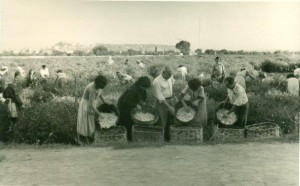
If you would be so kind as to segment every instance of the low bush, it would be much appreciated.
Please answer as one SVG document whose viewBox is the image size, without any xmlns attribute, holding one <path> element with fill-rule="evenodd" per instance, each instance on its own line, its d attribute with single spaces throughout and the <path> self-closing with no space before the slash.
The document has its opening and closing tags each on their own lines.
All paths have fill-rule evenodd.
<svg viewBox="0 0 300 186">
<path fill-rule="evenodd" d="M 270 92 L 264 96 L 257 96 L 252 94 L 248 95 L 249 101 L 249 107 L 248 124 L 254 124 L 264 122 L 273 122 L 279 125 L 283 133 L 289 133 L 294 131 L 295 127 L 293 122 L 290 117 L 294 115 L 299 104 L 297 101 L 297 96 L 290 95 L 278 92 L 277 94 L 273 92 Z"/>
<path fill-rule="evenodd" d="M 41 144 L 47 140 L 47 142 L 59 143 L 70 144 L 75 144 L 76 130 L 77 111 L 78 107 L 78 103 L 73 102 L 72 99 L 61 99 L 64 101 L 49 101 L 45 103 L 43 102 L 32 104 L 33 105 L 20 113 L 20 117 L 16 127 L 14 131 L 14 140 L 19 143 L 26 143 L 31 144 L 39 142 Z"/>
<path fill-rule="evenodd" d="M 282 63 L 274 62 L 273 62 L 269 60 L 266 60 L 261 63 L 261 67 L 262 71 L 269 72 L 267 73 L 274 72 L 293 72 L 294 69 L 298 67 L 298 68 L 300 67 L 300 63 L 288 63 L 280 62 Z"/>
<path fill-rule="evenodd" d="M 50 92 L 42 90 L 44 89 L 37 88 L 39 89 L 36 89 L 32 96 L 29 97 L 30 101 L 33 103 L 47 102 L 48 101 L 53 97 L 53 94 Z"/>
</svg>

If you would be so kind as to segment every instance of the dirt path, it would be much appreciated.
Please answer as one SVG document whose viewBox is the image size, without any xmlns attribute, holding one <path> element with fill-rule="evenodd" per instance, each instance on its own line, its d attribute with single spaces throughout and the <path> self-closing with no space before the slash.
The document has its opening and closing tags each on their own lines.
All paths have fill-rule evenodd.
<svg viewBox="0 0 300 186">
<path fill-rule="evenodd" d="M 0 185 L 110 185 L 210 185 L 284 185 L 298 185 L 299 173 L 299 144 L 277 143 L 268 144 L 262 143 L 250 143 L 246 144 L 229 144 L 197 146 L 169 146 L 126 149 L 117 150 L 112 148 L 82 147 L 37 149 L 17 149 L 13 148 L 0 150 L 0 155 L 4 155 L 5 159 L 0 164 Z"/>
</svg>

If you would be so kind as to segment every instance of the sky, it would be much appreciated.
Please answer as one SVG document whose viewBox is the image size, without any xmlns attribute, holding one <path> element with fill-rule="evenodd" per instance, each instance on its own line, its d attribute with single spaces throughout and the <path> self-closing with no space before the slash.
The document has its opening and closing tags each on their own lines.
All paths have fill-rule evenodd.
<svg viewBox="0 0 300 186">
<path fill-rule="evenodd" d="M 233 1 L 223 2 L 210 2 L 140 1 L 136 2 L 120 1 L 66 0 L 0 0 L 0 50 L 19 50 L 23 48 L 29 48 L 35 50 L 52 46 L 60 41 L 85 44 L 83 45 L 100 43 L 113 44 L 164 44 L 173 46 L 181 40 L 189 41 L 192 49 L 213 49 L 270 51 L 281 50 L 300 51 L 300 1 L 285 2 L 281 1 L 267 1 L 237 2 Z"/>
</svg>

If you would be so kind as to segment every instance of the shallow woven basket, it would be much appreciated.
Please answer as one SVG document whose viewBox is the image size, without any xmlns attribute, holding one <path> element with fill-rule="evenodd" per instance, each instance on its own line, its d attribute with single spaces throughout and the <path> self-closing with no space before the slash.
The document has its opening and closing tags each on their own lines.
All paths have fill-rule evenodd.
<svg viewBox="0 0 300 186">
<path fill-rule="evenodd" d="M 193 143 L 202 142 L 203 140 L 203 129 L 202 127 L 192 126 L 170 126 L 170 130 L 171 140 L 172 142 L 181 143 Z"/>
<path fill-rule="evenodd" d="M 146 126 L 151 126 L 157 123 L 158 119 L 159 119 L 159 115 L 157 111 L 151 107 L 143 107 L 142 110 L 134 109 L 131 111 L 131 117 L 135 124 L 135 125 Z M 133 117 L 136 112 L 140 112 L 149 113 L 153 114 L 155 116 L 154 120 L 150 121 L 147 122 L 138 120 L 134 117 Z"/>
<path fill-rule="evenodd" d="M 132 140 L 135 142 L 163 142 L 164 140 L 163 130 L 161 127 L 153 126 L 133 126 L 132 133 Z"/>
<path fill-rule="evenodd" d="M 219 136 L 220 140 L 225 141 L 239 141 L 237 140 L 245 139 L 245 129 L 239 129 L 223 128 L 218 128 L 218 138 Z"/>
<path fill-rule="evenodd" d="M 185 101 L 187 105 L 191 107 L 193 110 L 194 108 L 195 113 L 196 113 L 194 117 L 189 121 L 186 122 L 184 121 L 179 120 L 177 117 L 174 117 L 175 122 L 179 124 L 184 126 L 192 124 L 196 123 L 195 122 L 195 120 L 197 115 L 197 111 L 198 111 L 197 107 L 192 104 L 193 103 L 189 101 Z M 183 107 L 182 103 L 180 102 L 178 102 L 175 106 L 175 116 L 176 116 L 179 109 Z"/>
<path fill-rule="evenodd" d="M 112 127 L 108 129 L 104 129 L 96 130 L 95 132 L 94 139 L 94 143 L 99 144 L 104 143 L 108 143 L 127 142 L 127 132 L 125 127 L 121 126 L 115 126 L 117 127 Z"/>
<path fill-rule="evenodd" d="M 246 126 L 246 132 L 247 138 L 268 138 L 279 137 L 280 135 L 280 128 L 277 124 L 269 122 L 262 122 L 264 123 L 260 123 Z"/>
<path fill-rule="evenodd" d="M 233 124 L 236 124 L 238 120 L 238 118 L 230 125 L 224 124 L 222 120 L 219 120 L 219 118 L 217 116 L 218 111 L 222 109 L 228 109 L 228 111 L 231 107 L 230 104 L 226 103 L 224 107 L 223 103 L 221 103 L 218 105 L 217 106 L 215 110 L 215 116 L 216 120 L 218 123 L 220 128 L 229 128 L 233 126 L 235 125 Z"/>
</svg>

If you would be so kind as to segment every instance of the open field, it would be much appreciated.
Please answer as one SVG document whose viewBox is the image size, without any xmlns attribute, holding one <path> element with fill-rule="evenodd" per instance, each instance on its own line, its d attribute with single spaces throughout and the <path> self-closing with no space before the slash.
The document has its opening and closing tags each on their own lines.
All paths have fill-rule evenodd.
<svg viewBox="0 0 300 186">
<path fill-rule="evenodd" d="M 196 77 L 203 72 L 205 73 L 205 78 L 209 78 L 214 61 L 215 55 L 205 55 L 201 56 L 143 56 L 113 57 L 114 65 L 107 65 L 107 57 L 88 56 L 74 57 L 1 57 L 0 62 L 1 66 L 5 65 L 10 68 L 10 76 L 14 73 L 16 66 L 22 66 L 27 73 L 29 69 L 35 70 L 38 74 L 40 67 L 44 64 L 50 69 L 50 81 L 43 91 L 39 88 L 26 88 L 21 92 L 21 96 L 24 102 L 25 107 L 21 114 L 14 138 L 16 142 L 35 143 L 38 141 L 42 142 L 46 140 L 51 132 L 55 133 L 52 138 L 53 142 L 73 143 L 74 136 L 76 135 L 76 122 L 78 106 L 78 102 L 86 85 L 93 80 L 98 73 L 104 74 L 109 79 L 109 83 L 103 92 L 105 99 L 112 103 L 116 104 L 119 96 L 124 91 L 126 87 L 120 85 L 115 75 L 116 71 L 130 74 L 135 78 L 149 74 L 146 69 L 151 65 L 170 65 L 175 71 L 179 64 L 184 64 L 188 69 L 188 73 L 190 77 Z M 248 124 L 253 124 L 267 121 L 277 123 L 281 128 L 284 135 L 295 131 L 294 117 L 299 106 L 299 97 L 287 94 L 285 90 L 284 80 L 279 80 L 280 75 L 286 75 L 286 73 L 274 73 L 273 75 L 269 74 L 274 80 L 264 83 L 253 81 L 247 82 L 247 92 L 249 99 L 250 107 Z M 252 70 L 254 65 L 259 65 L 265 60 L 284 64 L 293 63 L 300 63 L 300 54 L 294 54 L 286 55 L 284 54 L 260 54 L 256 55 L 225 55 L 221 56 L 222 62 L 225 66 L 227 75 L 237 73 L 241 67 L 246 67 Z M 217 90 L 209 86 L 204 88 L 207 95 L 207 103 L 209 124 L 213 123 L 214 113 L 214 109 L 218 103 L 226 98 L 226 89 L 223 85 L 219 85 Z M 67 73 L 70 79 L 69 83 L 64 90 L 55 91 L 54 83 L 57 69 L 61 69 Z M 184 87 L 185 83 L 179 79 L 179 74 L 175 73 L 174 76 L 176 80 L 174 87 L 174 93 L 176 97 Z M 134 62 L 139 59 L 144 61 L 146 68 L 142 69 Z M 153 103 L 153 98 L 151 88 L 148 92 L 148 104 Z M 127 58 L 129 59 L 129 67 L 125 67 L 124 63 Z M 5 119 L 1 119 L 0 126 L 4 125 Z M 4 130 L 0 127 L 0 132 Z"/>
<path fill-rule="evenodd" d="M 195 146 L 172 146 L 122 149 L 87 147 L 38 148 L 28 147 L 18 148 L 13 147 L 0 150 L 0 155 L 4 155 L 5 159 L 0 162 L 0 185 L 188 185 L 252 185 L 270 185 L 274 186 L 291 185 L 299 185 L 299 143 L 275 143 L 250 143 L 234 145 L 230 144 Z"/>
</svg>

